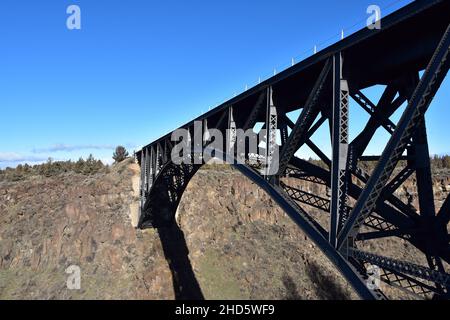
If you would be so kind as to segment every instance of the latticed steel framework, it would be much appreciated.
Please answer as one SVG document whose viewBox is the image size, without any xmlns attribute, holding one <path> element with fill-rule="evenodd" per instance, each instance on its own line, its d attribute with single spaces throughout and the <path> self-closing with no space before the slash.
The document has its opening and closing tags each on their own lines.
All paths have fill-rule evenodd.
<svg viewBox="0 0 450 320">
<path fill-rule="evenodd" d="M 275 156 L 279 157 L 279 171 L 275 174 L 265 174 L 255 168 L 259 161 L 251 161 L 249 153 L 244 156 L 248 161 L 233 165 L 267 192 L 323 252 L 363 299 L 384 299 L 391 286 L 422 298 L 450 298 L 450 245 L 449 240 L 450 196 L 437 209 L 434 197 L 425 116 L 449 69 L 450 23 L 450 0 L 414 2 L 382 20 L 382 30 L 364 29 L 260 84 L 183 126 L 193 138 L 182 143 L 192 144 L 200 134 L 202 144 L 194 146 L 192 154 L 183 155 L 186 160 L 201 159 L 201 151 L 210 147 L 209 129 L 218 129 L 226 139 L 223 150 L 216 150 L 216 156 L 223 153 L 236 158 L 236 129 L 268 129 L 264 138 L 265 150 L 256 157 L 269 168 Z M 201 165 L 197 164 L 173 164 L 170 156 L 175 143 L 170 133 L 136 152 L 136 158 L 141 167 L 141 210 L 139 228 L 162 227 L 173 222 L 178 204 L 187 185 Z M 355 138 L 349 139 L 350 108 L 361 108 L 370 118 Z M 384 130 L 390 137 L 380 156 L 368 156 L 364 153 L 378 130 Z M 417 207 L 400 199 L 398 191 L 406 181 L 414 184 L 418 195 Z M 330 157 L 313 142 L 315 133 L 322 127 L 329 129 Z M 385 88 L 377 102 L 368 98 L 363 91 L 374 86 Z M 301 149 L 306 147 L 316 154 L 321 163 L 301 159 Z M 389 256 L 389 248 L 405 247 L 416 255 Z M 373 265 L 378 268 L 382 286 L 372 285 Z M 403 112 L 399 121 L 392 120 L 395 112 Z M 194 126 L 194 121 L 200 121 L 204 124 L 200 130 Z M 374 169 L 369 172 L 367 162 L 374 162 Z M 291 118 L 298 111 L 296 119 Z"/>
</svg>

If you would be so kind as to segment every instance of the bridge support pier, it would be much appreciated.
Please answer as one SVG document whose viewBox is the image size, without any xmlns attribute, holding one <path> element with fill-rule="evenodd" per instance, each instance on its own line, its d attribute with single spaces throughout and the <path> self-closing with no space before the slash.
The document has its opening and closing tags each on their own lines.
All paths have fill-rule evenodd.
<svg viewBox="0 0 450 320">
<path fill-rule="evenodd" d="M 333 104 L 332 131 L 332 153 L 331 176 L 331 190 L 330 221 L 330 226 L 329 241 L 335 247 L 337 247 L 337 236 L 343 223 L 347 217 L 347 192 L 349 175 L 348 172 L 348 145 L 349 101 L 349 90 L 347 81 L 343 79 L 342 74 L 343 64 L 342 53 L 339 52 L 333 56 Z"/>
</svg>

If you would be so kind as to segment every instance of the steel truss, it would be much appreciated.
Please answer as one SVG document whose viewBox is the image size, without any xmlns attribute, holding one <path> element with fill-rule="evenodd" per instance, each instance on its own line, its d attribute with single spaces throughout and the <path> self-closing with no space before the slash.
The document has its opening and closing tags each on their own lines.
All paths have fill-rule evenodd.
<svg viewBox="0 0 450 320">
<path fill-rule="evenodd" d="M 383 289 L 388 285 L 421 298 L 448 298 L 450 294 L 450 239 L 448 226 L 450 219 L 450 195 L 439 209 L 435 207 L 428 147 L 426 114 L 449 69 L 450 35 L 449 1 L 423 1 L 419 0 L 382 20 L 382 31 L 363 30 L 333 46 L 279 74 L 196 119 L 203 124 L 199 128 L 193 121 L 182 127 L 190 132 L 188 140 L 180 142 L 172 141 L 170 133 L 136 152 L 136 159 L 141 167 L 141 208 L 139 228 L 160 227 L 173 223 L 176 210 L 187 185 L 201 165 L 202 151 L 211 147 L 210 129 L 217 129 L 224 137 L 223 150 L 214 150 L 214 154 L 236 159 L 237 129 L 253 129 L 266 130 L 263 140 L 266 146 L 258 155 L 245 154 L 246 163 L 232 163 L 236 168 L 266 191 L 331 261 L 363 299 L 385 299 Z M 424 257 L 416 261 L 380 255 L 376 252 L 387 252 L 396 242 L 407 243 Z M 365 126 L 352 141 L 349 135 L 350 108 L 361 108 L 370 117 Z M 391 136 L 380 156 L 366 156 L 365 151 L 379 128 Z M 400 199 L 398 191 L 407 182 L 414 183 L 418 194 L 418 207 Z M 194 152 L 182 155 L 187 163 L 178 166 L 170 160 L 176 143 L 192 144 Z M 313 141 L 317 131 L 328 124 L 331 156 Z M 363 93 L 366 88 L 382 84 L 385 89 L 376 103 Z M 374 265 L 380 270 L 380 280 L 385 284 L 378 288 L 368 284 L 373 277 L 370 271 Z M 307 161 L 300 158 L 303 148 L 308 148 L 322 161 Z M 420 39 L 399 43 L 398 37 L 409 39 L 406 29 Z M 396 124 L 392 119 L 392 115 L 403 108 L 403 115 Z M 428 32 L 422 32 L 419 24 L 428 21 Z M 372 172 L 366 169 L 367 161 L 376 164 Z M 271 172 L 277 157 L 279 166 L 278 172 Z M 293 120 L 290 111 L 299 111 L 298 117 Z M 378 246 L 380 250 L 372 253 L 367 250 Z M 265 165 L 266 171 L 258 170 Z M 397 62 L 391 65 L 385 61 Z"/>
</svg>

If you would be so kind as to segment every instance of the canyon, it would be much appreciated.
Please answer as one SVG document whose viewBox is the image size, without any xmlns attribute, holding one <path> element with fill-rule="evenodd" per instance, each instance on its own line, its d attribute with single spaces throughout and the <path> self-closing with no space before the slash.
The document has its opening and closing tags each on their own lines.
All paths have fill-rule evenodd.
<svg viewBox="0 0 450 320">
<path fill-rule="evenodd" d="M 214 165 L 203 167 L 190 182 L 183 196 L 176 215 L 176 223 L 172 228 L 139 230 L 135 228 L 139 198 L 137 193 L 139 180 L 139 167 L 130 159 L 113 166 L 107 171 L 87 176 L 71 172 L 49 177 L 33 176 L 17 181 L 0 181 L 0 299 L 176 299 L 192 298 L 220 299 L 358 299 L 357 295 L 321 252 L 262 190 L 231 167 Z M 382 243 L 371 249 L 407 259 L 416 259 L 412 246 L 405 241 L 398 244 Z M 72 265 L 79 266 L 81 271 L 81 286 L 79 290 L 69 290 L 66 285 L 66 268 Z M 448 194 L 449 176 L 441 175 L 433 181 L 437 203 Z M 417 196 L 407 183 L 398 192 L 398 196 L 413 205 L 417 205 Z M 326 187 L 322 186 L 300 185 L 304 190 L 327 194 Z M 389 298 L 411 298 L 400 292 L 388 289 Z M 311 214 L 317 215 L 324 214 L 313 210 Z"/>
</svg>

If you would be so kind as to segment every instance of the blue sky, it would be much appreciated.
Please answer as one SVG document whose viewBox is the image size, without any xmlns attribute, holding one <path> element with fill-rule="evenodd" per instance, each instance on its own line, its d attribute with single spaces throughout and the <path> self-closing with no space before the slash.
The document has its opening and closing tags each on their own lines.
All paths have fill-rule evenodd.
<svg viewBox="0 0 450 320">
<path fill-rule="evenodd" d="M 175 1 L 119 0 L 62 0 L 44 1 L 2 0 L 0 4 L 0 38 L 2 42 L 0 53 L 0 167 L 11 166 L 24 162 L 35 163 L 51 157 L 55 159 L 74 159 L 91 154 L 105 161 L 110 160 L 114 145 L 123 144 L 131 151 L 170 131 L 237 93 L 255 84 L 259 77 L 265 78 L 289 65 L 293 56 L 299 61 L 312 53 L 315 44 L 320 49 L 339 40 L 341 28 L 347 35 L 363 27 L 367 18 L 366 9 L 371 4 L 380 5 L 383 16 L 412 1 L 378 0 L 314 0 L 244 1 L 240 0 L 214 1 L 181 0 Z M 441 134 L 446 128 L 450 87 L 447 79 L 427 117 L 429 124 L 430 148 L 432 153 L 450 153 L 446 138 Z M 66 26 L 67 7 L 73 3 L 81 7 L 81 30 L 68 30 Z M 376 142 L 367 153 L 378 152 Z M 364 119 L 364 115 L 355 111 L 355 119 Z M 322 140 L 319 131 L 316 142 L 321 146 Z M 358 124 L 350 131 L 357 132 Z M 378 141 L 387 138 L 381 134 Z"/>
</svg>

